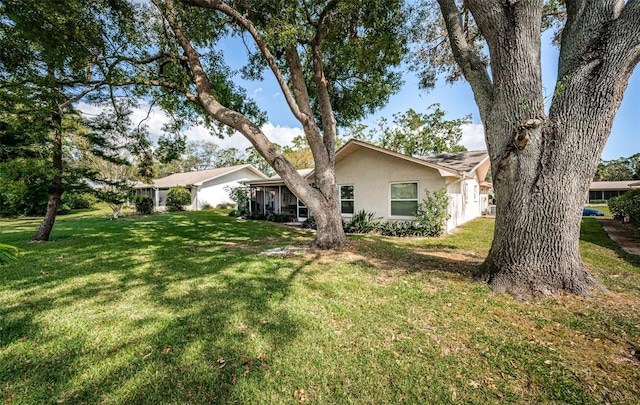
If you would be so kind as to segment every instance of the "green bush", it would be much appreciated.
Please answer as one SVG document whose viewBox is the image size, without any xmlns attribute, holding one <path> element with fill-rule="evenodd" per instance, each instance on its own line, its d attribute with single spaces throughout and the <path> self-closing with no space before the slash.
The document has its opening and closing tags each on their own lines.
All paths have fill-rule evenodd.
<svg viewBox="0 0 640 405">
<path fill-rule="evenodd" d="M 179 186 L 172 187 L 167 191 L 166 205 L 170 211 L 183 211 L 185 206 L 191 204 L 191 200 L 192 198 L 190 190 L 185 187 Z"/>
<path fill-rule="evenodd" d="M 154 208 L 154 202 L 152 197 L 145 195 L 137 195 L 132 200 L 136 208 L 137 214 L 142 215 L 147 215 L 152 213 Z"/>
<path fill-rule="evenodd" d="M 71 191 L 63 193 L 61 200 L 61 204 L 58 210 L 60 212 L 67 212 L 74 209 L 86 209 L 93 208 L 97 202 L 97 198 L 91 194 Z"/>
<path fill-rule="evenodd" d="M 612 216 L 616 219 L 624 221 L 628 221 L 640 226 L 640 190 L 631 190 L 618 197 L 614 197 L 608 200 L 608 205 Z"/>
<path fill-rule="evenodd" d="M 266 220 L 268 221 L 282 223 L 287 222 L 291 222 L 292 218 L 288 215 L 279 213 L 268 213 L 266 216 Z"/>
<path fill-rule="evenodd" d="M 415 214 L 416 221 L 422 230 L 421 229 L 420 236 L 438 236 L 443 234 L 446 228 L 446 220 L 450 217 L 446 212 L 449 200 L 446 190 L 442 189 L 434 192 L 426 191 L 426 196 L 419 205 L 416 213 Z"/>
<path fill-rule="evenodd" d="M 16 247 L 9 245 L 0 243 L 0 265 L 5 264 L 11 261 L 15 260 L 19 252 L 19 251 Z"/>
<path fill-rule="evenodd" d="M 608 200 L 598 199 L 594 199 L 596 200 L 591 200 L 590 199 L 589 204 L 607 204 L 608 202 Z"/>
<path fill-rule="evenodd" d="M 346 222 L 343 226 L 346 233 L 371 233 L 375 231 L 377 227 L 377 223 L 374 219 L 375 214 L 372 212 L 366 212 L 365 210 L 361 210 L 355 213 L 350 221 Z"/>
<path fill-rule="evenodd" d="M 317 225 L 314 217 L 312 216 L 309 217 L 303 221 L 302 226 L 302 228 L 307 229 L 316 229 L 317 227 Z"/>
</svg>

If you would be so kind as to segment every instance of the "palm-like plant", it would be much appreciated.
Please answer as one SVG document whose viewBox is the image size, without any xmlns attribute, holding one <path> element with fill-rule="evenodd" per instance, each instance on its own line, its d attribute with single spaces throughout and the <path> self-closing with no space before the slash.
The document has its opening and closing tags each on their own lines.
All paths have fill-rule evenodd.
<svg viewBox="0 0 640 405">
<path fill-rule="evenodd" d="M 0 265 L 2 265 L 16 259 L 17 256 L 19 251 L 16 247 L 9 245 L 4 244 L 0 244 Z"/>
</svg>

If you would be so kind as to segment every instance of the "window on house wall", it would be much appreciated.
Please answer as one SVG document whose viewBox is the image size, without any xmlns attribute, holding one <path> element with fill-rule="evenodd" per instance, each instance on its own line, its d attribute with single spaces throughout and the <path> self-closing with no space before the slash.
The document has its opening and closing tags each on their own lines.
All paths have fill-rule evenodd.
<svg viewBox="0 0 640 405">
<path fill-rule="evenodd" d="M 341 208 L 341 214 L 354 214 L 354 185 L 339 185 L 339 193 Z"/>
<path fill-rule="evenodd" d="M 418 183 L 415 182 L 390 183 L 390 198 L 391 216 L 413 216 L 417 210 L 418 206 Z"/>
<path fill-rule="evenodd" d="M 478 190 L 478 186 L 476 185 L 475 184 L 473 188 L 474 190 L 474 202 L 478 202 L 478 194 L 479 196 Z"/>
</svg>

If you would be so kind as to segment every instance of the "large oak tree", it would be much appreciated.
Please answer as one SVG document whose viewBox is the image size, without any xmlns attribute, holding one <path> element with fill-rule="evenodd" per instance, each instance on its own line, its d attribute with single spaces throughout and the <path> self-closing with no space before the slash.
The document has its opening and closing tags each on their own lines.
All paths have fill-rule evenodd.
<svg viewBox="0 0 640 405">
<path fill-rule="evenodd" d="M 150 56 L 155 49 L 161 55 L 156 72 L 142 71 L 147 85 L 155 87 L 156 100 L 166 109 L 176 109 L 190 104 L 194 113 L 199 115 L 206 121 L 214 121 L 243 134 L 282 178 L 289 189 L 303 201 L 316 219 L 318 229 L 314 243 L 318 248 L 338 248 L 348 243 L 342 227 L 334 169 L 337 127 L 361 118 L 386 102 L 390 94 L 398 90 L 400 83 L 399 73 L 393 70 L 401 61 L 406 49 L 403 2 L 396 0 L 360 0 L 338 1 L 334 0 L 278 1 L 152 0 L 156 10 L 147 9 L 150 25 L 143 27 L 150 42 L 147 51 Z M 242 71 L 247 78 L 261 78 L 265 70 L 275 78 L 292 114 L 301 124 L 315 164 L 315 182 L 311 184 L 301 177 L 291 163 L 259 128 L 265 120 L 232 82 L 233 72 L 224 66 L 226 58 L 234 57 L 216 48 L 226 34 L 242 38 L 249 54 L 249 65 Z"/>
<path fill-rule="evenodd" d="M 587 271 L 580 258 L 579 241 L 582 206 L 630 76 L 640 59 L 640 0 L 574 0 L 558 1 L 528 0 L 439 0 L 430 3 L 440 8 L 441 19 L 431 21 L 425 32 L 426 46 L 422 48 L 421 59 L 427 63 L 422 75 L 426 85 L 438 74 L 447 70 L 452 80 L 463 76 L 471 86 L 485 130 L 486 141 L 491 160 L 497 207 L 495 234 L 491 250 L 481 270 L 481 276 L 489 282 L 497 292 L 508 292 L 518 296 L 543 295 L 566 291 L 583 295 L 590 295 L 593 287 L 601 287 Z M 542 83 L 541 50 L 543 30 L 550 26 L 558 27 L 557 40 L 560 48 L 556 86 L 549 107 L 545 109 L 545 95 Z M 439 21 L 445 29 L 447 52 L 435 51 L 444 37 L 437 34 Z M 447 69 L 448 62 L 455 62 L 456 69 Z"/>
</svg>

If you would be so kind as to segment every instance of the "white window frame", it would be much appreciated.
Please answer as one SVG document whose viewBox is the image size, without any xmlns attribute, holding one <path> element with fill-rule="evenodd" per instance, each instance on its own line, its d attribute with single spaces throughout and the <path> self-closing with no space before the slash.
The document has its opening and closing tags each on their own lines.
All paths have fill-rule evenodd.
<svg viewBox="0 0 640 405">
<path fill-rule="evenodd" d="M 389 183 L 389 218 L 406 219 L 412 219 L 415 217 L 411 215 L 394 215 L 392 212 L 392 203 L 395 201 L 416 201 L 416 210 L 419 204 L 420 198 L 419 200 L 420 192 L 420 186 L 419 181 L 415 180 L 408 180 L 406 181 L 395 181 Z M 392 195 L 391 190 L 393 185 L 398 184 L 407 184 L 411 183 L 416 185 L 416 199 L 392 199 L 391 196 Z"/>
<path fill-rule="evenodd" d="M 352 217 L 355 212 L 355 188 L 354 184 L 339 184 L 338 187 L 338 197 L 341 210 L 341 215 L 344 217 Z M 342 210 L 342 202 L 344 201 L 352 201 L 354 204 L 354 212 L 352 213 L 343 213 Z M 342 199 L 342 195 L 341 190 L 342 187 L 352 187 L 353 189 L 353 198 L 351 199 Z"/>
</svg>

